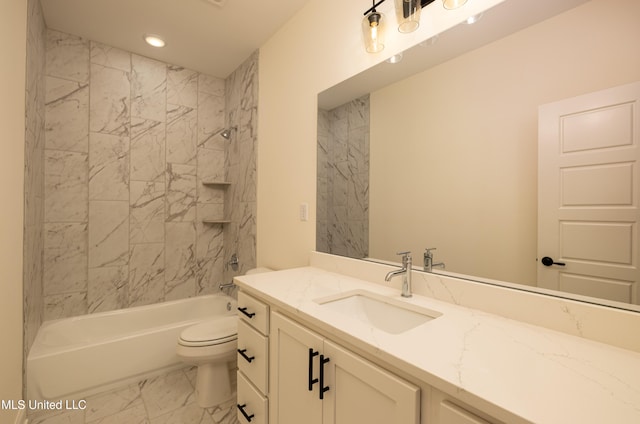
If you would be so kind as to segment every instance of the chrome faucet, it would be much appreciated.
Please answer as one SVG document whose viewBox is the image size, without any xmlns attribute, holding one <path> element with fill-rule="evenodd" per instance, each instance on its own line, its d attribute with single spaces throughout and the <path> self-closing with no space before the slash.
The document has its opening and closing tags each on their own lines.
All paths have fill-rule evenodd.
<svg viewBox="0 0 640 424">
<path fill-rule="evenodd" d="M 433 255 L 432 251 L 437 249 L 435 248 L 427 248 L 426 250 L 425 248 L 424 259 L 424 271 L 427 272 L 432 272 L 432 268 L 435 267 L 440 267 L 444 269 L 445 267 L 445 262 L 433 263 Z"/>
<path fill-rule="evenodd" d="M 385 281 L 389 282 L 392 278 L 398 275 L 403 275 L 402 293 L 401 294 L 402 297 L 412 297 L 411 278 L 412 261 L 411 252 L 407 251 L 408 252 L 400 252 L 396 254 L 402 255 L 402 268 L 397 270 L 391 271 L 385 275 Z"/>
</svg>

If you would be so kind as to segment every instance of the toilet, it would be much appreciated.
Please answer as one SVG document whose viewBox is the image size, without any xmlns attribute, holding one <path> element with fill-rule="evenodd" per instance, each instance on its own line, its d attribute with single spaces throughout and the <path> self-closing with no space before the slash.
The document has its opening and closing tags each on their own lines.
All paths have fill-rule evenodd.
<svg viewBox="0 0 640 424">
<path fill-rule="evenodd" d="M 213 407 L 230 399 L 232 394 L 229 375 L 229 365 L 236 359 L 237 341 L 237 316 L 232 315 L 210 319 L 184 329 L 180 335 L 177 346 L 177 353 L 183 362 L 197 366 L 196 389 L 196 397 L 198 405 L 203 408 Z"/>
<path fill-rule="evenodd" d="M 229 373 L 230 364 L 237 359 L 237 315 L 232 315 L 212 318 L 186 328 L 181 332 L 177 345 L 177 354 L 184 363 L 197 366 L 196 389 L 195 388 L 197 403 L 201 408 L 208 408 L 218 405 L 230 399 L 233 392 L 230 382 Z M 273 271 L 267 268 L 256 268 L 246 271 L 246 275 Z"/>
</svg>

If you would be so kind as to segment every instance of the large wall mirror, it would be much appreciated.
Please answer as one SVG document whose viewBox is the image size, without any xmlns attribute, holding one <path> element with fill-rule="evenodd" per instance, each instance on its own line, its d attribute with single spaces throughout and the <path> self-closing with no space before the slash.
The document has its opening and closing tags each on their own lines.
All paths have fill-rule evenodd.
<svg viewBox="0 0 640 424">
<path fill-rule="evenodd" d="M 357 258 L 398 262 L 396 251 L 412 250 L 415 265 L 421 265 L 425 248 L 433 248 L 434 263 L 444 262 L 445 268 L 433 268 L 433 272 L 460 275 L 482 281 L 500 281 L 534 290 L 548 285 L 540 281 L 538 252 L 538 140 L 539 106 L 640 80 L 640 57 L 635 40 L 640 39 L 640 18 L 635 0 L 612 3 L 605 0 L 508 0 L 489 10 L 473 25 L 462 24 L 404 52 L 401 63 L 382 63 L 319 94 L 318 131 L 317 250 Z M 626 285 L 622 296 L 599 295 L 597 290 L 571 287 L 557 294 L 640 312 L 637 282 Z M 632 205 L 637 206 L 640 179 L 635 179 Z M 634 247 L 629 267 L 637 268 L 640 255 Z M 639 231 L 634 223 L 630 235 L 636 243 Z M 440 6 L 436 1 L 422 12 Z"/>
</svg>

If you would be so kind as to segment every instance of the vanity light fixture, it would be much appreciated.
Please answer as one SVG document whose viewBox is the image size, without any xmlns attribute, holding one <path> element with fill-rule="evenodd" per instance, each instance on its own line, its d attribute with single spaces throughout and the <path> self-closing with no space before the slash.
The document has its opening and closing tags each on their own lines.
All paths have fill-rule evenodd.
<svg viewBox="0 0 640 424">
<path fill-rule="evenodd" d="M 376 7 L 386 0 L 381 0 L 377 3 L 373 0 L 373 5 L 371 8 L 364 12 L 364 17 L 362 21 L 362 28 L 366 51 L 370 53 L 378 53 L 384 49 L 384 30 L 385 28 L 384 15 L 376 11 Z"/>
<path fill-rule="evenodd" d="M 402 33 L 409 33 L 414 31 L 419 27 L 422 4 L 422 0 L 395 0 L 395 5 L 396 17 L 398 21 L 398 31 Z"/>
<path fill-rule="evenodd" d="M 372 0 L 372 7 L 366 10 L 363 15 L 362 26 L 363 35 L 366 51 L 370 53 L 376 53 L 381 52 L 384 48 L 385 22 L 384 15 L 375 9 L 386 0 Z M 402 33 L 407 33 L 415 31 L 419 26 L 421 10 L 436 0 L 394 0 L 396 17 L 398 24 L 398 31 Z M 455 9 L 464 5 L 469 0 L 442 0 L 445 9 Z"/>
<path fill-rule="evenodd" d="M 146 43 L 153 47 L 160 48 L 164 47 L 166 44 L 164 40 L 159 36 L 154 34 L 144 34 L 144 39 Z"/>
<path fill-rule="evenodd" d="M 445 9 L 452 10 L 460 7 L 464 5 L 467 1 L 468 0 L 443 0 L 443 5 Z"/>
</svg>

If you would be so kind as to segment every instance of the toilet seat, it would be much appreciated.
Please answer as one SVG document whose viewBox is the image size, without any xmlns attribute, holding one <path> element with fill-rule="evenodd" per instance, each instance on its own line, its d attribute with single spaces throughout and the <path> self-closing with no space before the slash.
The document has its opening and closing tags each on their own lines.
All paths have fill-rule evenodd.
<svg viewBox="0 0 640 424">
<path fill-rule="evenodd" d="M 226 317 L 211 319 L 189 327 L 183 330 L 179 339 L 178 344 L 188 347 L 198 347 L 220 345 L 237 340 L 237 316 L 231 315 Z"/>
</svg>

